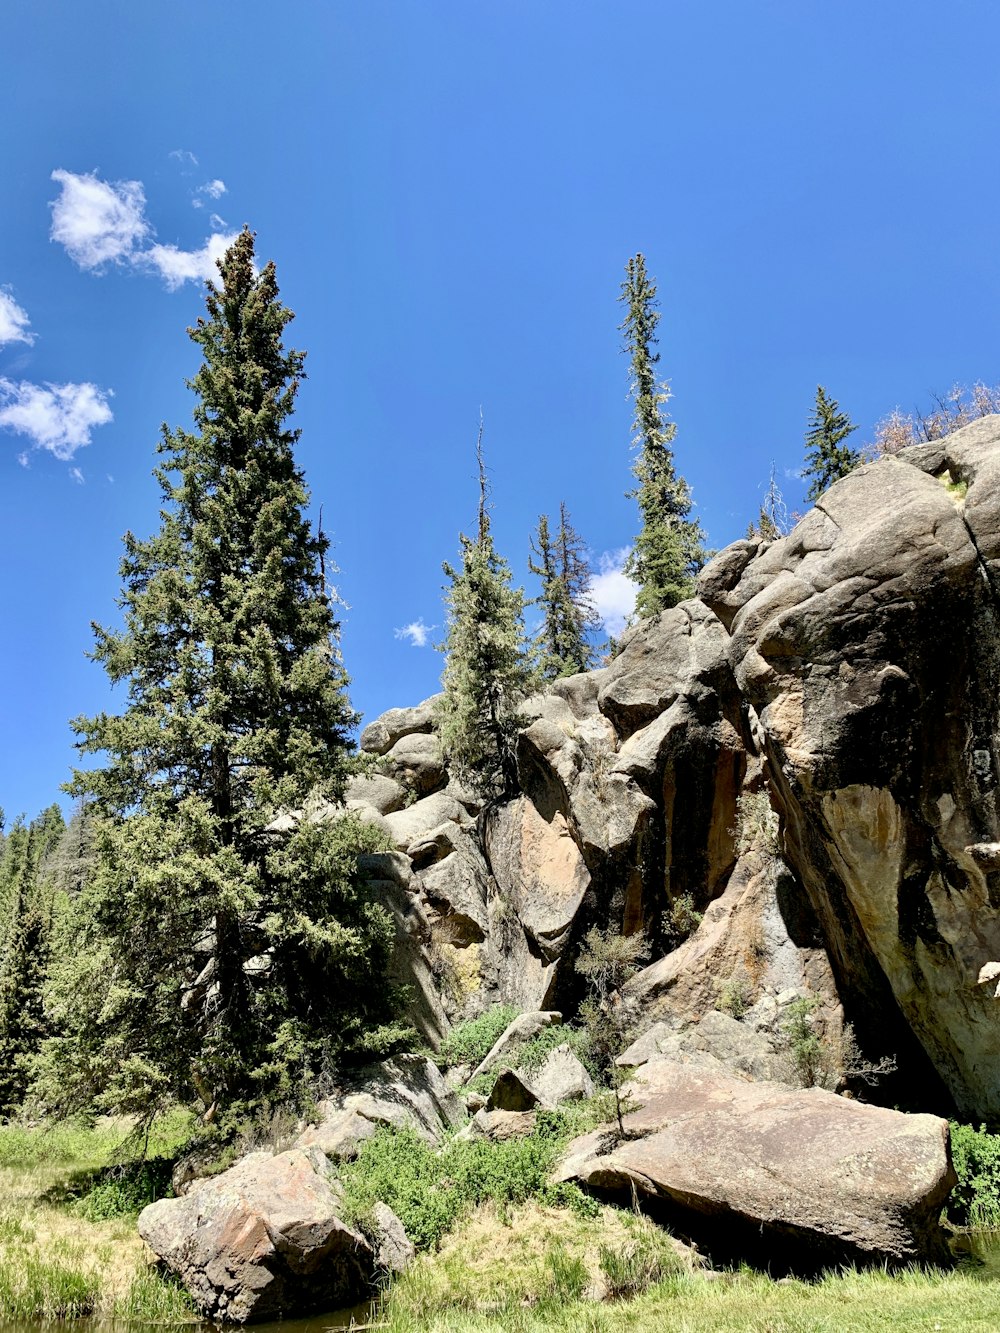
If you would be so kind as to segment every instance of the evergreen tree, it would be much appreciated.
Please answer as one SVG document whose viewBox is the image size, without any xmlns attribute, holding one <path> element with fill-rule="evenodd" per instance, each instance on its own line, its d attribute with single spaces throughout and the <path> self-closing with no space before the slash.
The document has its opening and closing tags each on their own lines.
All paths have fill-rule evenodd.
<svg viewBox="0 0 1000 1333">
<path fill-rule="evenodd" d="M 393 996 L 384 976 L 394 932 L 388 912 L 371 900 L 357 873 L 357 851 L 372 839 L 354 820 L 287 819 L 272 827 L 281 810 L 315 811 L 341 794 L 349 763 L 349 734 L 356 722 L 335 644 L 338 628 L 322 568 L 328 541 L 309 526 L 305 482 L 292 454 L 299 433 L 289 422 L 303 369 L 303 354 L 282 345 L 291 313 L 280 301 L 273 263 L 256 272 L 253 234 L 245 229 L 218 264 L 221 278 L 207 285 L 207 314 L 189 332 L 204 360 L 189 387 L 196 393 L 195 431 L 162 429 L 161 527 L 148 541 L 127 533 L 121 569 L 123 629 L 95 628 L 97 657 L 113 684 L 128 686 L 124 710 L 74 721 L 80 751 L 106 757 L 102 767 L 76 772 L 69 791 L 92 801 L 96 865 L 77 901 L 74 947 L 52 983 L 52 1011 L 61 1033 L 47 1043 L 40 1089 L 59 1110 L 87 1106 L 151 1116 L 169 1100 L 203 1100 L 207 1119 L 235 1120 L 263 1103 L 294 1102 L 308 1081 L 397 1035 L 387 1022 Z"/>
<path fill-rule="evenodd" d="M 692 498 L 687 482 L 676 474 L 672 449 L 677 426 L 666 418 L 665 409 L 670 397 L 667 384 L 656 382 L 656 329 L 659 319 L 655 286 L 647 275 L 644 258 L 641 253 L 629 259 L 620 300 L 626 307 L 626 317 L 620 326 L 630 358 L 632 380 L 630 392 L 635 404 L 632 443 L 640 451 L 632 469 L 639 485 L 627 494 L 637 499 L 643 524 L 625 566 L 625 573 L 639 585 L 636 606 L 640 617 L 653 615 L 692 595 L 694 577 L 704 562 L 704 536 L 699 521 L 691 518 Z"/>
<path fill-rule="evenodd" d="M 600 626 L 600 621 L 590 597 L 591 575 L 585 545 L 570 523 L 567 507 L 564 502 L 560 504 L 559 530 L 552 539 L 547 515 L 541 515 L 531 548 L 537 562 L 529 557 L 529 569 L 542 580 L 541 594 L 531 603 L 543 608 L 543 622 L 535 641 L 536 658 L 541 676 L 548 680 L 589 670 L 593 662 L 594 652 L 588 640 L 588 633 Z"/>
<path fill-rule="evenodd" d="M 515 745 L 521 722 L 517 706 L 530 691 L 532 679 L 526 656 L 523 625 L 524 592 L 512 587 L 509 566 L 495 549 L 490 527 L 488 497 L 480 424 L 477 448 L 480 489 L 478 529 L 475 541 L 461 533 L 462 561 L 459 569 L 446 562 L 442 566 L 452 585 L 446 592 L 447 623 L 446 638 L 442 648 L 446 655 L 439 718 L 441 741 L 454 773 L 488 800 L 512 791 L 516 781 Z"/>
<path fill-rule="evenodd" d="M 1 871 L 7 882 L 8 919 L 4 942 L 0 950 L 0 1120 L 17 1112 L 30 1081 L 32 1059 L 36 1055 L 47 1030 L 43 1000 L 43 992 L 48 962 L 53 906 L 53 891 L 47 863 L 65 828 L 58 805 L 51 806 L 28 827 L 20 820 L 6 840 Z"/>
<path fill-rule="evenodd" d="M 807 462 L 802 474 L 803 479 L 812 478 L 807 493 L 809 500 L 816 501 L 835 482 L 845 476 L 860 463 L 860 453 L 843 443 L 857 428 L 845 413 L 841 412 L 837 401 L 827 397 L 825 389 L 817 385 L 814 413 L 805 437 Z"/>
</svg>

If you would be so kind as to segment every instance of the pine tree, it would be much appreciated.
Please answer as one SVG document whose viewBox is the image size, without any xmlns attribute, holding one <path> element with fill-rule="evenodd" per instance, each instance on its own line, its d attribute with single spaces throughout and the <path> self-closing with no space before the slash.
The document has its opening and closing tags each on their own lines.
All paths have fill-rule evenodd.
<svg viewBox="0 0 1000 1333">
<path fill-rule="evenodd" d="M 629 353 L 632 379 L 630 392 L 635 404 L 633 444 L 640 452 L 632 469 L 639 485 L 627 494 L 637 499 L 643 524 L 625 566 L 625 573 L 639 585 L 636 605 L 639 616 L 651 616 L 692 595 L 694 576 L 704 562 L 704 536 L 699 521 L 691 518 L 692 498 L 687 482 L 676 474 L 672 448 L 677 426 L 666 418 L 665 409 L 670 396 L 667 384 L 656 381 L 656 329 L 659 319 L 655 286 L 647 275 L 642 253 L 629 259 L 620 300 L 626 307 L 626 316 L 620 327 L 625 339 L 624 349 Z"/>
<path fill-rule="evenodd" d="M 48 962 L 53 908 L 53 893 L 48 862 L 65 828 L 58 805 L 51 806 L 28 826 L 19 820 L 5 842 L 2 873 L 5 880 L 8 920 L 0 955 L 0 1120 L 14 1114 L 19 1109 L 31 1077 L 31 1062 L 48 1030 L 44 1011 L 43 992 Z"/>
<path fill-rule="evenodd" d="M 860 453 L 843 443 L 857 428 L 845 413 L 841 412 L 837 401 L 827 397 L 825 389 L 817 385 L 814 413 L 805 437 L 807 462 L 802 474 L 803 479 L 812 478 L 807 494 L 809 500 L 816 501 L 835 482 L 844 477 L 860 463 Z"/>
<path fill-rule="evenodd" d="M 529 556 L 529 569 L 543 581 L 540 595 L 532 602 L 543 609 L 543 621 L 534 644 L 539 673 L 546 681 L 588 670 L 593 664 L 594 654 L 587 635 L 601 623 L 590 597 L 591 573 L 585 545 L 571 524 L 565 502 L 560 505 L 559 528 L 554 538 L 550 536 L 548 515 L 541 515 L 530 548 L 538 563 Z"/>
<path fill-rule="evenodd" d="M 341 794 L 349 764 L 349 734 L 356 722 L 336 646 L 337 624 L 322 567 L 328 543 L 307 519 L 308 492 L 292 452 L 299 433 L 289 422 L 303 370 L 303 353 L 283 347 L 282 334 L 293 315 L 280 301 L 273 263 L 256 272 L 253 234 L 246 228 L 219 262 L 220 278 L 207 285 L 207 314 L 188 332 L 204 358 L 193 380 L 195 431 L 162 429 L 161 527 L 148 541 L 127 533 L 121 567 L 123 628 L 95 628 L 96 652 L 113 684 L 128 686 L 125 709 L 74 721 L 80 751 L 105 756 L 103 766 L 76 772 L 69 791 L 92 800 L 96 865 L 78 899 L 75 949 L 54 980 L 51 1005 L 62 1034 L 48 1042 L 41 1090 L 63 1111 L 86 1105 L 149 1117 L 170 1100 L 203 1101 L 208 1119 L 234 1120 L 264 1103 L 295 1102 L 307 1082 L 393 1035 L 385 973 L 393 936 L 392 919 L 368 895 L 357 874 L 357 853 L 371 837 L 353 820 L 298 819 L 284 834 L 270 827 L 281 810 L 315 811 Z"/>
<path fill-rule="evenodd" d="M 442 744 L 454 773 L 486 799 L 497 798 L 513 790 L 516 782 L 515 745 L 521 722 L 517 707 L 530 691 L 532 679 L 526 656 L 523 625 L 523 590 L 512 587 L 510 568 L 495 549 L 490 526 L 488 495 L 480 425 L 477 447 L 480 493 L 477 539 L 460 534 L 462 557 L 460 569 L 446 562 L 442 567 L 452 586 L 446 591 L 447 631 L 442 650 L 446 653 L 439 721 Z"/>
</svg>

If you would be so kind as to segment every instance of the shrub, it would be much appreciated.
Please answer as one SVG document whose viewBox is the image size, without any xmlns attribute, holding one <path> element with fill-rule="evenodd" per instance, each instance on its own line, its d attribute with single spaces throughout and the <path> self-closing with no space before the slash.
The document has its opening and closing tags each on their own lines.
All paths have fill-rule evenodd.
<svg viewBox="0 0 1000 1333">
<path fill-rule="evenodd" d="M 345 1220 L 365 1230 L 376 1202 L 383 1201 L 397 1214 L 418 1250 L 434 1250 L 446 1232 L 475 1205 L 491 1202 L 502 1211 L 508 1206 L 536 1199 L 553 1205 L 572 1207 L 584 1215 L 591 1215 L 594 1205 L 574 1185 L 549 1186 L 548 1179 L 562 1145 L 568 1138 L 570 1121 L 557 1113 L 539 1113 L 534 1135 L 504 1142 L 454 1140 L 437 1152 L 411 1130 L 381 1130 L 363 1144 L 356 1161 L 340 1165 L 340 1180 L 345 1192 Z"/>
<path fill-rule="evenodd" d="M 752 988 L 747 976 L 742 973 L 735 973 L 717 985 L 718 996 L 717 1003 L 718 1009 L 738 1020 L 742 1018 L 753 1004 Z"/>
<path fill-rule="evenodd" d="M 781 1026 L 797 1072 L 804 1086 L 811 1087 L 821 1083 L 825 1071 L 824 1048 L 813 1026 L 813 1016 L 819 1002 L 814 997 L 801 997 L 788 1004 Z"/>
<path fill-rule="evenodd" d="M 761 857 L 775 857 L 781 854 L 781 846 L 778 814 L 772 809 L 766 790 L 741 793 L 736 802 L 736 817 L 734 826 L 730 831 L 735 838 L 737 854 L 741 856 L 754 852 Z"/>
<path fill-rule="evenodd" d="M 478 1065 L 519 1012 L 516 1007 L 497 1004 L 476 1018 L 457 1025 L 444 1038 L 437 1057 L 445 1067 L 466 1064 Z"/>
<path fill-rule="evenodd" d="M 692 893 L 684 893 L 672 901 L 667 911 L 662 914 L 661 925 L 664 934 L 666 947 L 668 951 L 677 947 L 693 933 L 703 920 L 703 914 L 695 909 L 694 900 Z"/>
<path fill-rule="evenodd" d="M 168 1158 L 158 1157 L 141 1161 L 113 1165 L 96 1172 L 91 1178 L 90 1187 L 76 1201 L 74 1210 L 90 1221 L 95 1221 L 136 1215 L 149 1204 L 160 1198 L 172 1196 L 171 1179 L 173 1160 Z"/>
<path fill-rule="evenodd" d="M 950 1197 L 947 1209 L 949 1220 L 956 1225 L 974 1228 L 1000 1228 L 1000 1135 L 989 1133 L 982 1124 L 978 1130 L 973 1126 L 953 1123 L 951 1127 L 951 1142 L 953 1162 L 959 1180 Z"/>
</svg>

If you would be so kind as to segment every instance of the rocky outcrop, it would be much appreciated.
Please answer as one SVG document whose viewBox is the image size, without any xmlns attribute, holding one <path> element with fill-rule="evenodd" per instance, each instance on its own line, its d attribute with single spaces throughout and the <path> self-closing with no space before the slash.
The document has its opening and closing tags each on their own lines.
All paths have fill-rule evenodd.
<svg viewBox="0 0 1000 1333">
<path fill-rule="evenodd" d="M 760 721 L 774 803 L 782 813 L 786 854 L 811 900 L 840 986 L 861 1030 L 900 1042 L 913 1032 L 961 1114 L 995 1120 L 1000 1112 L 1000 1068 L 994 1058 L 1000 1033 L 1000 1008 L 977 980 L 982 965 L 1000 955 L 1000 872 L 975 849 L 1000 840 L 997 803 L 1000 670 L 996 573 L 1000 539 L 1000 417 L 981 420 L 944 440 L 859 469 L 831 488 L 788 537 L 769 545 L 730 547 L 701 576 L 700 595 L 731 628 L 730 659 L 741 690 Z"/>
<path fill-rule="evenodd" d="M 786 538 L 735 542 L 701 573 L 696 597 L 629 630 L 610 666 L 558 682 L 526 703 L 517 756 L 520 792 L 510 802 L 483 810 L 438 765 L 433 702 L 392 711 L 365 730 L 363 747 L 387 766 L 377 787 L 352 786 L 350 800 L 388 828 L 409 869 L 394 882 L 412 906 L 401 913 L 421 991 L 436 989 L 439 1014 L 426 999 L 422 1028 L 430 1034 L 497 1001 L 574 1013 L 584 990 L 574 964 L 587 929 L 595 925 L 644 935 L 648 964 L 631 989 L 645 1022 L 695 1026 L 720 1005 L 719 986 L 733 979 L 746 989 L 740 1006 L 780 1024 L 777 997 L 790 992 L 815 1002 L 813 1025 L 823 1041 L 836 1048 L 848 1020 L 871 1059 L 894 1054 L 901 1070 L 885 1095 L 914 1104 L 952 1106 L 968 1119 L 1000 1119 L 1000 1003 L 978 977 L 1000 954 L 1000 640 L 996 591 L 1000 588 L 1000 418 L 985 418 L 946 439 L 861 468 L 831 488 Z M 775 811 L 776 828 L 762 843 L 747 832 L 751 802 Z M 416 802 L 393 809 L 401 786 Z"/>
<path fill-rule="evenodd" d="M 464 1119 L 464 1108 L 455 1093 L 448 1088 L 438 1068 L 431 1060 L 419 1055 L 401 1055 L 360 1071 L 335 1094 L 319 1104 L 316 1122 L 305 1130 L 295 1142 L 298 1147 L 316 1146 L 326 1153 L 342 1157 L 353 1155 L 359 1143 L 379 1126 L 412 1130 L 430 1144 L 438 1144 L 447 1132 L 458 1127 Z M 373 1129 L 367 1132 L 359 1122 L 366 1122 Z"/>
<path fill-rule="evenodd" d="M 324 1157 L 315 1151 L 292 1150 L 273 1157 L 263 1153 L 252 1154 L 233 1168 L 194 1187 L 182 1198 L 161 1200 L 145 1208 L 138 1219 L 139 1234 L 156 1255 L 181 1280 L 204 1317 L 239 1324 L 343 1307 L 354 1303 L 367 1293 L 374 1270 L 374 1256 L 366 1238 L 339 1220 L 340 1197 L 336 1185 L 326 1178 Z"/>
<path fill-rule="evenodd" d="M 793 1090 L 771 1084 L 740 1081 L 718 1072 L 658 1059 L 645 1065 L 624 1094 L 641 1102 L 641 1108 L 625 1116 L 626 1138 L 620 1139 L 600 1129 L 572 1143 L 558 1177 L 631 1205 L 636 1199 L 695 1239 L 712 1256 L 764 1260 L 774 1268 L 818 1270 L 838 1263 L 899 1264 L 946 1257 L 946 1246 L 938 1216 L 955 1179 L 948 1157 L 948 1123 L 928 1115 L 914 1116 L 860 1104 L 817 1089 Z"/>
</svg>

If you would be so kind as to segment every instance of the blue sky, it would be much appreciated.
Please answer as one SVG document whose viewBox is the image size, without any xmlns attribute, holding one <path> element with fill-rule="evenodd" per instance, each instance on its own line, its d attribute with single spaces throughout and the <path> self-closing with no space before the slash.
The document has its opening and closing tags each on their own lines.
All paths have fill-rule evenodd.
<svg viewBox="0 0 1000 1333">
<path fill-rule="evenodd" d="M 343 647 L 355 705 L 369 717 L 434 692 L 439 678 L 442 569 L 475 517 L 474 440 L 482 406 L 498 544 L 525 583 L 529 532 L 564 499 L 598 566 L 608 569 L 633 537 L 626 360 L 620 353 L 618 291 L 626 258 L 641 249 L 660 287 L 662 373 L 672 384 L 677 466 L 689 481 L 712 546 L 733 540 L 754 516 L 773 459 L 791 507 L 803 507 L 802 436 L 820 382 L 860 426 L 859 443 L 893 407 L 922 408 L 954 382 L 999 381 L 1000 7 L 985 1 L 877 0 L 295 0 L 291 2 L 6 0 L 0 106 L 0 491 L 5 649 L 0 660 L 0 802 L 10 815 L 56 800 L 73 758 L 69 717 L 116 705 L 99 667 L 87 661 L 91 620 L 114 622 L 121 534 L 156 526 L 158 492 L 150 475 L 160 423 L 189 423 L 196 350 L 184 334 L 203 306 L 198 278 L 225 236 L 249 222 L 296 315 L 290 341 L 307 350 L 309 378 L 300 395 L 301 461 L 342 571 Z M 395 632 L 413 623 L 431 627 L 424 648 Z M 601 584 L 609 615 L 616 609 L 614 575 Z"/>
</svg>

